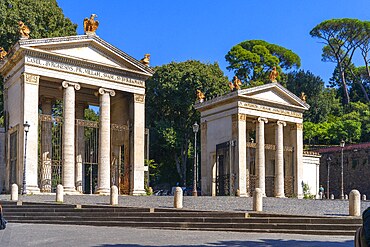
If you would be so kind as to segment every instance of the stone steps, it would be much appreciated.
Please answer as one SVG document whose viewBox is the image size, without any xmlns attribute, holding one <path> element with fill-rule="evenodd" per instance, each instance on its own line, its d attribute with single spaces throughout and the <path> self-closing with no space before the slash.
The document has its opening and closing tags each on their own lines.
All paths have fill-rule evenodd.
<svg viewBox="0 0 370 247">
<path fill-rule="evenodd" d="M 17 205 L 14 203 L 6 203 L 0 202 L 3 206 L 4 215 L 7 220 L 12 223 L 58 224 L 83 225 L 106 226 L 132 227 L 149 228 L 191 230 L 224 231 L 253 232 L 294 233 L 300 234 L 351 235 L 353 236 L 356 230 L 361 224 L 361 217 L 337 217 L 301 216 L 261 213 L 255 213 L 203 211 L 180 210 L 176 209 L 130 208 L 124 207 L 81 205 L 47 204 L 25 203 L 21 205 Z"/>
</svg>

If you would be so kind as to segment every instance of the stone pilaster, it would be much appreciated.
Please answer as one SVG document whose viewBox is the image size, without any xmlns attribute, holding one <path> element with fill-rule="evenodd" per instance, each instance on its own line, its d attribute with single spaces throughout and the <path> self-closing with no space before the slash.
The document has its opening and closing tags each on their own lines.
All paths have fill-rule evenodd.
<svg viewBox="0 0 370 247">
<path fill-rule="evenodd" d="M 82 167 L 84 160 L 85 147 L 84 132 L 84 127 L 82 126 L 76 126 L 76 137 L 77 137 L 75 141 L 76 148 L 76 152 L 75 175 L 75 184 L 77 192 L 83 193 L 82 178 L 82 171 L 83 167 Z M 80 103 L 76 105 L 76 109 L 75 113 L 77 119 L 84 119 L 84 112 L 87 107 L 88 107 L 87 104 L 81 103 Z"/>
<path fill-rule="evenodd" d="M 207 152 L 202 150 L 206 150 L 207 150 L 207 122 L 201 122 L 200 127 L 201 148 L 202 152 L 201 153 L 201 161 L 199 165 L 200 165 L 201 171 L 201 189 L 202 195 L 209 195 L 211 194 L 212 180 L 212 168 L 213 164 L 209 163 L 208 164 L 207 156 Z"/>
<path fill-rule="evenodd" d="M 145 194 L 144 183 L 144 148 L 145 115 L 145 96 L 140 94 L 133 94 L 132 115 L 132 120 L 131 143 L 131 150 L 132 150 L 130 154 L 131 158 L 131 162 L 132 168 L 130 185 L 130 194 L 135 195 L 141 195 Z"/>
<path fill-rule="evenodd" d="M 66 81 L 63 81 L 62 86 L 64 88 L 63 97 L 63 117 L 64 119 L 62 133 L 63 131 L 63 143 L 62 147 L 63 159 L 63 175 L 62 180 L 63 182 L 64 192 L 69 193 L 76 192 L 75 187 L 75 90 L 79 90 L 81 86 L 77 83 L 74 83 Z"/>
<path fill-rule="evenodd" d="M 25 73 L 22 75 L 23 83 L 23 96 L 23 123 L 27 121 L 30 126 L 29 131 L 27 134 L 27 145 L 26 162 L 24 162 L 25 150 L 24 146 L 25 142 L 25 134 L 22 123 L 21 125 L 20 134 L 19 134 L 22 139 L 21 143 L 23 143 L 21 151 L 19 150 L 22 155 L 22 164 L 26 163 L 26 167 L 25 171 L 26 177 L 26 193 L 38 193 L 41 191 L 38 187 L 38 127 L 39 120 L 38 122 L 39 80 L 39 76 L 31 74 Z M 22 169 L 25 168 L 21 165 Z"/>
<path fill-rule="evenodd" d="M 275 194 L 274 192 L 275 197 L 285 197 L 284 188 L 284 156 L 283 152 L 284 150 L 283 141 L 284 137 L 283 132 L 283 127 L 286 126 L 286 123 L 282 121 L 277 121 L 275 131 L 275 144 L 276 148 L 275 157 Z"/>
<path fill-rule="evenodd" d="M 52 122 L 45 121 L 41 123 L 41 132 L 42 130 L 41 137 L 41 170 L 40 168 L 41 183 L 40 188 L 41 192 L 47 192 L 47 193 L 51 192 L 52 167 L 52 156 L 53 158 L 52 149 Z M 52 115 L 52 98 L 43 98 L 41 104 L 42 114 L 48 115 Z"/>
<path fill-rule="evenodd" d="M 247 149 L 246 144 L 246 114 L 236 114 L 232 116 L 232 140 L 236 140 L 236 144 L 234 148 L 235 152 L 235 157 L 234 166 L 236 177 L 236 184 L 235 182 L 236 189 L 239 189 L 240 197 L 245 197 L 249 196 L 247 193 L 247 187 L 246 180 L 247 176 L 246 157 L 246 153 Z M 232 155 L 234 154 L 229 154 Z"/>
<path fill-rule="evenodd" d="M 98 164 L 98 188 L 96 193 L 101 194 L 110 194 L 110 148 L 111 147 L 110 140 L 110 98 L 111 97 L 115 96 L 115 91 L 103 88 L 99 88 L 100 100 L 100 115 L 99 122 L 100 126 L 99 133 L 99 141 Z"/>
<path fill-rule="evenodd" d="M 302 186 L 303 178 L 303 124 L 301 123 L 295 123 L 291 128 L 291 133 L 290 131 L 292 142 L 293 148 L 293 152 L 294 158 L 293 156 L 294 164 L 294 185 L 293 183 L 294 190 L 294 194 L 296 194 L 298 198 L 303 198 L 303 190 Z"/>
<path fill-rule="evenodd" d="M 256 148 L 257 163 L 256 176 L 257 174 L 256 188 L 260 188 L 262 191 L 263 196 L 265 196 L 265 144 L 265 140 L 264 125 L 269 121 L 265 118 L 261 118 L 261 117 L 257 119 L 256 132 L 256 136 L 257 150 Z"/>
</svg>

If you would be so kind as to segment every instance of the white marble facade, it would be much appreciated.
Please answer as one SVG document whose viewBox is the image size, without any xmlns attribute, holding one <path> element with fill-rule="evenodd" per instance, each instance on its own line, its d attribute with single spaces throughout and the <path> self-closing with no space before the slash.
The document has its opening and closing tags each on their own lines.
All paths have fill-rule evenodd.
<svg viewBox="0 0 370 247">
<path fill-rule="evenodd" d="M 76 126 L 76 117 L 82 118 L 84 109 L 88 106 L 100 107 L 99 123 L 98 177 L 96 193 L 108 194 L 112 183 L 110 167 L 112 162 L 118 162 L 114 157 L 124 155 L 126 174 L 124 179 L 127 183 L 128 194 L 137 195 L 144 194 L 144 166 L 145 80 L 153 74 L 153 70 L 138 61 L 95 35 L 81 35 L 76 36 L 40 39 L 22 39 L 14 46 L 7 57 L 0 61 L 0 73 L 4 77 L 5 125 L 7 153 L 6 166 L 1 168 L 0 174 L 4 174 L 5 191 L 9 191 L 12 183 L 16 183 L 22 188 L 23 172 L 24 164 L 26 163 L 26 189 L 27 193 L 49 192 L 50 188 L 40 188 L 40 178 L 50 179 L 50 135 L 47 125 L 39 135 L 39 113 L 50 115 L 52 102 L 59 100 L 63 102 L 63 109 L 62 184 L 67 193 L 81 193 L 82 167 L 84 147 L 80 128 Z M 119 136 L 111 137 L 111 128 L 112 124 L 126 130 L 127 136 L 120 138 Z M 25 135 L 23 124 L 27 121 L 30 125 L 27 140 L 26 162 L 24 153 Z M 38 149 L 40 142 L 42 146 L 41 156 Z"/>
<path fill-rule="evenodd" d="M 273 196 L 277 197 L 296 196 L 301 198 L 303 194 L 301 183 L 305 181 L 303 171 L 303 112 L 310 107 L 299 98 L 278 83 L 271 83 L 264 85 L 231 92 L 222 96 L 196 104 L 195 107 L 201 114 L 201 183 L 202 195 L 233 195 L 237 193 L 241 196 L 251 196 L 255 188 L 260 188 L 265 196 Z"/>
</svg>

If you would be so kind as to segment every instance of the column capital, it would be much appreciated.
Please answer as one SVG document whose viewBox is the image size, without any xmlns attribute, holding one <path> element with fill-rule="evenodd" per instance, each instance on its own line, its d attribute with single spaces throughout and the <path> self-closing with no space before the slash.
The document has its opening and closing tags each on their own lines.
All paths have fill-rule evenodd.
<svg viewBox="0 0 370 247">
<path fill-rule="evenodd" d="M 278 125 L 286 126 L 287 125 L 285 121 L 281 121 L 279 120 L 275 123 Z"/>
<path fill-rule="evenodd" d="M 116 94 L 114 90 L 109 89 L 105 88 L 99 88 L 98 93 L 101 95 L 109 93 L 109 95 L 113 97 Z"/>
<path fill-rule="evenodd" d="M 268 119 L 266 118 L 260 117 L 256 120 L 260 123 L 263 122 L 266 124 L 268 123 Z"/>
<path fill-rule="evenodd" d="M 134 94 L 134 102 L 137 103 L 145 103 L 145 95 L 141 94 Z"/>
<path fill-rule="evenodd" d="M 303 124 L 301 123 L 297 123 L 291 126 L 291 130 L 303 130 Z"/>
<path fill-rule="evenodd" d="M 39 80 L 40 76 L 38 75 L 31 74 L 27 73 L 23 73 L 22 75 L 24 78 L 24 82 L 30 84 L 39 85 Z"/>
<path fill-rule="evenodd" d="M 232 116 L 232 120 L 233 122 L 240 121 L 244 121 L 245 123 L 247 116 L 248 115 L 239 113 L 237 114 L 233 114 Z"/>
<path fill-rule="evenodd" d="M 62 83 L 62 87 L 64 88 L 73 87 L 76 89 L 74 90 L 80 90 L 81 87 L 79 83 L 76 83 L 67 81 L 63 81 Z"/>
</svg>

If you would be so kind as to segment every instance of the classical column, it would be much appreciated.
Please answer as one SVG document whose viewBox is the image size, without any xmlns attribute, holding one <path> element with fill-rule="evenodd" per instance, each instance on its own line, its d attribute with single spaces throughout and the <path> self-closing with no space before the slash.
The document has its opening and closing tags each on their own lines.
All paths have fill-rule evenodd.
<svg viewBox="0 0 370 247">
<path fill-rule="evenodd" d="M 110 138 L 110 97 L 115 95 L 115 91 L 109 89 L 101 88 L 98 91 L 100 95 L 100 106 L 99 129 L 99 139 L 98 162 L 98 187 L 96 193 L 99 194 L 110 194 L 110 187 L 111 183 L 110 178 L 110 149 L 111 145 Z"/>
<path fill-rule="evenodd" d="M 76 192 L 75 187 L 75 90 L 79 90 L 81 86 L 77 83 L 74 83 L 66 81 L 63 81 L 62 86 L 64 88 L 63 97 L 63 116 L 64 120 L 63 125 L 63 143 L 62 147 L 63 161 L 63 166 L 62 170 L 63 174 L 63 182 L 64 192 L 68 193 L 72 192 Z"/>
<path fill-rule="evenodd" d="M 239 189 L 240 197 L 245 197 L 249 196 L 247 193 L 247 186 L 246 182 L 247 174 L 246 153 L 247 149 L 246 144 L 246 114 L 233 114 L 232 117 L 232 140 L 236 140 L 236 144 L 234 148 L 235 154 L 234 168 L 236 175 L 236 184 L 235 182 L 236 189 Z M 230 155 L 234 155 L 231 152 Z"/>
<path fill-rule="evenodd" d="M 283 132 L 283 127 L 286 126 L 286 123 L 282 121 L 277 121 L 275 131 L 275 144 L 276 148 L 275 157 L 275 194 L 274 192 L 275 197 L 285 197 L 284 190 L 284 156 L 283 152 L 284 150 L 283 141 L 284 137 Z"/>
<path fill-rule="evenodd" d="M 262 190 L 263 196 L 266 196 L 265 191 L 265 141 L 264 128 L 264 124 L 268 122 L 267 118 L 263 118 L 259 117 L 257 120 L 256 133 L 256 138 L 257 146 L 256 150 L 257 162 L 257 167 L 256 171 L 257 179 L 256 188 L 260 188 Z"/>
<path fill-rule="evenodd" d="M 34 193 L 38 193 L 41 191 L 38 187 L 38 146 L 39 142 L 38 138 L 39 134 L 38 132 L 39 130 L 38 126 L 39 122 L 38 118 L 39 90 L 39 76 L 31 74 L 25 73 L 22 76 L 22 89 L 23 118 L 21 120 L 20 127 L 21 126 L 19 135 L 21 146 L 23 142 L 23 148 L 18 149 L 21 154 L 21 162 L 18 163 L 25 166 L 25 190 L 27 194 Z M 27 134 L 27 150 L 25 150 L 25 133 L 23 128 L 23 124 L 27 121 L 29 125 L 30 123 L 29 131 Z M 20 169 L 23 171 L 24 167 L 20 165 Z M 17 180 L 22 182 L 22 178 Z M 26 156 L 26 160 L 24 161 L 24 156 Z M 26 151 L 26 155 L 25 155 L 24 151 Z"/>
<path fill-rule="evenodd" d="M 144 183 L 144 146 L 145 138 L 144 140 L 145 118 L 145 95 L 139 94 L 134 94 L 132 104 L 132 125 L 130 149 L 131 171 L 130 190 L 130 194 L 135 195 L 140 195 L 145 194 Z"/>
<path fill-rule="evenodd" d="M 76 125 L 76 139 L 75 141 L 76 149 L 75 176 L 75 182 L 76 190 L 81 193 L 83 192 L 82 179 L 82 171 L 83 167 L 82 166 L 84 161 L 85 145 L 84 132 L 84 128 L 85 127 Z M 75 113 L 76 115 L 76 119 L 84 120 L 84 112 L 87 107 L 88 107 L 87 104 L 83 103 L 78 103 L 80 104 L 77 104 Z"/>
<path fill-rule="evenodd" d="M 301 123 L 295 123 L 291 128 L 291 132 L 290 132 L 292 140 L 293 150 L 293 162 L 294 160 L 293 169 L 294 167 L 293 172 L 294 179 L 293 177 L 294 182 L 293 186 L 294 190 L 294 195 L 295 193 L 299 199 L 303 198 L 303 189 L 301 184 L 303 181 L 303 124 Z"/>
<path fill-rule="evenodd" d="M 41 170 L 40 168 L 41 183 L 40 187 L 41 192 L 51 192 L 52 166 L 52 122 L 46 121 L 41 121 L 41 159 Z M 43 98 L 41 104 L 42 114 L 49 115 L 49 117 L 52 113 L 52 98 Z"/>
</svg>

